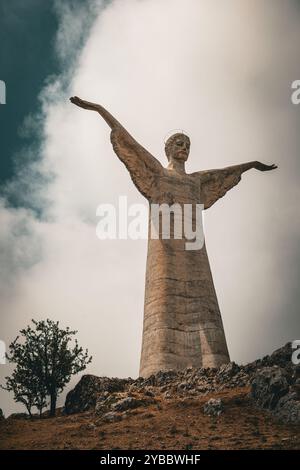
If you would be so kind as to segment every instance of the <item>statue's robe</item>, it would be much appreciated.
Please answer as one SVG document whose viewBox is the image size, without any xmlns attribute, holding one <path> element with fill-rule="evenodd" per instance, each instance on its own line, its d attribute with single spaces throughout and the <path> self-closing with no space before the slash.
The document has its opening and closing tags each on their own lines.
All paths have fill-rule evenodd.
<svg viewBox="0 0 300 470">
<path fill-rule="evenodd" d="M 186 239 L 152 239 L 149 235 L 146 276 L 142 348 L 140 366 L 140 376 L 146 377 L 161 370 L 180 369 L 188 367 L 217 367 L 230 361 L 221 316 L 205 245 L 199 250 L 185 250 Z M 115 152 L 127 168 L 136 187 L 147 199 L 149 203 L 186 204 L 204 204 L 204 209 L 208 208 L 241 180 L 241 171 L 236 167 L 196 172 L 191 174 L 181 174 L 163 167 L 148 151 L 138 144 L 124 128 L 121 126 L 112 130 L 111 141 Z"/>
</svg>

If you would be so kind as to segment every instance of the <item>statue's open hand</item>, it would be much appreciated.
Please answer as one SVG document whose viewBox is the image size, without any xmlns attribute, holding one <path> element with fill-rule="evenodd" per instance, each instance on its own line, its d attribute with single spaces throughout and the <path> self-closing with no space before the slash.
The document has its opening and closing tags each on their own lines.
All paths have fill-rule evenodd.
<svg viewBox="0 0 300 470">
<path fill-rule="evenodd" d="M 83 100 L 76 96 L 72 97 L 71 96 L 70 100 L 72 103 L 82 108 L 90 110 L 94 110 L 95 108 L 93 104 L 84 100 Z"/>
<path fill-rule="evenodd" d="M 260 171 L 268 171 L 279 168 L 274 164 L 270 165 L 267 165 L 257 161 L 254 165 L 254 168 Z"/>
</svg>

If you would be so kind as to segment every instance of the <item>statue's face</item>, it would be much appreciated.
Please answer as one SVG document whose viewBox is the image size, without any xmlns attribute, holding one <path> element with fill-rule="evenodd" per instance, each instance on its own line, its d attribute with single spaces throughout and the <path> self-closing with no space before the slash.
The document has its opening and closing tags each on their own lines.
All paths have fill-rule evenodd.
<svg viewBox="0 0 300 470">
<path fill-rule="evenodd" d="M 167 141 L 165 145 L 165 150 L 168 160 L 173 159 L 180 161 L 185 161 L 188 159 L 190 147 L 190 141 L 189 137 L 182 133 L 176 133 L 170 137 Z"/>
</svg>

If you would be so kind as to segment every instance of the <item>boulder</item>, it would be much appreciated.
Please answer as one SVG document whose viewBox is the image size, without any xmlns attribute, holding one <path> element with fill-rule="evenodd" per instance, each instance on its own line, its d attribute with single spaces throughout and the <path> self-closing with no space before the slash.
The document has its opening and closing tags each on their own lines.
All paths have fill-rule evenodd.
<svg viewBox="0 0 300 470">
<path fill-rule="evenodd" d="M 125 411 L 130 409 L 134 409 L 142 406 L 146 406 L 154 402 L 152 401 L 154 400 L 146 399 L 138 399 L 134 397 L 126 397 L 116 402 L 112 405 L 112 409 L 115 411 Z"/>
<path fill-rule="evenodd" d="M 271 409 L 271 410 L 275 408 L 280 398 L 284 396 L 289 390 L 289 384 L 287 379 L 287 375 L 284 369 L 277 366 L 268 367 L 258 370 L 254 377 L 252 381 L 250 394 L 255 403 L 259 406 L 263 408 Z"/>
<path fill-rule="evenodd" d="M 286 345 L 276 350 L 270 355 L 265 356 L 261 359 L 259 359 L 247 365 L 247 367 L 251 367 L 251 366 L 255 369 L 265 367 L 269 367 L 278 366 L 283 368 L 292 367 L 293 365 L 291 360 L 293 351 L 291 342 L 288 342 Z"/>
<path fill-rule="evenodd" d="M 250 394 L 256 405 L 269 410 L 278 420 L 285 423 L 300 424 L 300 391 L 297 382 L 298 371 L 296 367 L 292 371 L 290 366 L 286 367 L 285 369 L 276 365 L 276 366 L 259 369 L 254 376 L 252 381 Z"/>
<path fill-rule="evenodd" d="M 123 379 L 103 377 L 99 377 L 92 375 L 84 375 L 80 380 L 73 390 L 70 391 L 67 395 L 65 403 L 65 410 L 66 414 L 71 414 L 81 412 L 95 407 L 98 397 L 107 393 L 123 391 L 128 382 L 128 379 Z"/>
<path fill-rule="evenodd" d="M 274 411 L 275 416 L 281 421 L 287 423 L 296 424 L 300 424 L 300 401 L 296 392 L 289 392 L 281 398 L 278 402 L 276 407 Z"/>
</svg>

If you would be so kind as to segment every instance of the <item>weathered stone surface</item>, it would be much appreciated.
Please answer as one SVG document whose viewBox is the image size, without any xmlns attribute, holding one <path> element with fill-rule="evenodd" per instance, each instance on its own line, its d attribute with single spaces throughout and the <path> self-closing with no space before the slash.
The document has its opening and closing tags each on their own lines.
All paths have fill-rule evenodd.
<svg viewBox="0 0 300 470">
<path fill-rule="evenodd" d="M 298 371 L 296 367 L 292 367 L 286 363 L 286 368 L 275 366 L 258 369 L 253 378 L 251 385 L 251 397 L 257 405 L 268 410 L 278 419 L 286 423 L 300 424 L 300 391 L 297 382 L 297 377 Z M 285 363 L 280 361 L 282 367 Z"/>
<path fill-rule="evenodd" d="M 280 398 L 284 396 L 288 392 L 289 388 L 287 377 L 285 371 L 277 366 L 263 368 L 257 372 L 252 382 L 251 387 L 251 395 L 252 397 L 258 405 L 264 408 L 274 409 L 276 406 Z"/>
<path fill-rule="evenodd" d="M 294 392 L 290 392 L 285 395 L 279 400 L 275 410 L 276 417 L 281 421 L 287 423 L 296 424 L 300 424 L 300 398 L 298 394 Z"/>
<path fill-rule="evenodd" d="M 248 368 L 257 369 L 257 368 L 277 366 L 285 368 L 295 368 L 291 361 L 291 358 L 293 351 L 291 342 L 287 342 L 283 347 L 277 349 L 270 355 L 265 356 L 261 359 L 259 359 L 247 365 Z"/>
<path fill-rule="evenodd" d="M 206 414 L 210 416 L 218 416 L 223 412 L 224 408 L 223 403 L 221 399 L 214 399 L 212 398 L 205 403 L 203 408 L 204 414 Z"/>
<path fill-rule="evenodd" d="M 120 414 L 124 417 L 136 408 L 149 406 L 153 404 L 159 407 L 159 400 L 186 399 L 193 397 L 201 396 L 226 389 L 243 387 L 251 385 L 251 396 L 254 404 L 269 410 L 279 419 L 285 422 L 294 423 L 299 423 L 300 377 L 300 368 L 291 362 L 292 349 L 290 343 L 263 359 L 244 365 L 238 365 L 233 362 L 223 365 L 218 368 L 188 368 L 181 370 L 160 371 L 147 378 L 140 377 L 135 380 L 131 379 L 110 379 L 106 377 L 83 376 L 73 391 L 69 392 L 67 398 L 68 404 L 67 408 L 69 413 L 87 410 L 93 407 L 100 420 L 106 413 L 115 413 Z M 280 363 L 281 367 L 274 365 L 270 367 L 263 367 L 265 363 L 269 364 Z"/>
<path fill-rule="evenodd" d="M 105 393 L 103 396 L 102 394 L 98 396 L 95 406 L 95 411 L 96 415 L 101 416 L 108 412 L 112 411 L 114 403 L 115 403 L 121 400 L 127 396 L 127 392 L 116 392 L 112 393 Z"/>
<path fill-rule="evenodd" d="M 2 409 L 0 407 L 0 421 L 5 419 Z"/>
<path fill-rule="evenodd" d="M 196 225 L 196 206 L 203 203 L 204 209 L 209 208 L 232 188 L 240 182 L 242 173 L 252 168 L 263 171 L 275 169 L 275 165 L 268 166 L 258 162 L 251 162 L 220 169 L 203 171 L 187 174 L 185 170 L 185 163 L 188 158 L 190 147 L 190 139 L 182 133 L 173 134 L 165 143 L 165 150 L 169 163 L 167 168 L 163 167 L 158 160 L 139 144 L 111 114 L 100 105 L 82 100 L 76 96 L 71 98 L 71 102 L 82 108 L 95 111 L 107 122 L 111 129 L 111 143 L 116 154 L 126 167 L 134 184 L 142 195 L 152 204 L 166 205 L 170 208 L 175 204 L 181 208 L 182 213 L 179 220 L 182 238 L 174 237 L 174 219 L 178 220 L 174 214 L 172 221 L 168 226 L 171 238 L 162 237 L 162 230 L 157 226 L 158 239 L 151 237 L 151 210 L 149 214 L 149 231 L 144 310 L 143 336 L 140 366 L 140 375 L 145 377 L 162 370 L 180 370 L 190 367 L 217 367 L 230 361 L 221 316 L 207 254 L 205 244 L 200 248 L 188 250 L 185 244 L 189 241 L 183 228 L 184 223 L 185 205 L 192 207 L 193 212 L 190 218 L 193 231 Z"/>
<path fill-rule="evenodd" d="M 70 391 L 67 395 L 65 403 L 65 410 L 66 414 L 70 414 L 88 410 L 95 407 L 96 403 L 98 397 L 110 393 L 124 390 L 125 384 L 126 386 L 131 379 L 123 379 L 103 377 L 99 377 L 92 375 L 84 375 L 72 391 Z"/>
<path fill-rule="evenodd" d="M 125 411 L 130 409 L 134 409 L 142 406 L 146 406 L 154 402 L 153 400 L 147 399 L 138 399 L 134 397 L 127 397 L 118 401 L 112 405 L 113 410 L 118 411 Z"/>
<path fill-rule="evenodd" d="M 142 393 L 133 393 L 128 391 L 121 392 L 107 393 L 105 397 L 101 395 L 98 397 L 95 408 L 95 414 L 102 419 L 106 420 L 111 418 L 113 421 L 117 413 L 118 413 L 124 416 L 131 410 L 141 407 L 145 407 L 150 405 L 156 402 L 154 398 L 146 396 Z"/>
</svg>

